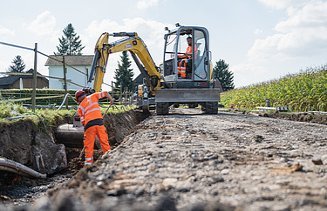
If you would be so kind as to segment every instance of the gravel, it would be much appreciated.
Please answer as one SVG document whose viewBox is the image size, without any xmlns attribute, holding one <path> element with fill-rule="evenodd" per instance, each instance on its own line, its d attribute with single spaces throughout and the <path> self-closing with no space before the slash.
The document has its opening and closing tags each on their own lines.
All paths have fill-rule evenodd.
<svg viewBox="0 0 327 211">
<path fill-rule="evenodd" d="M 89 168 L 84 168 L 73 178 L 63 185 L 48 192 L 48 198 L 41 199 L 29 208 L 34 209 L 56 210 L 63 207 L 70 207 L 70 210 L 294 210 L 327 210 L 327 165 L 326 161 L 327 147 L 327 126 L 311 123 L 294 122 L 286 120 L 226 113 L 220 113 L 216 115 L 203 115 L 198 109 L 174 109 L 171 115 L 150 117 L 137 126 L 136 131 L 126 137 L 120 145 Z"/>
</svg>

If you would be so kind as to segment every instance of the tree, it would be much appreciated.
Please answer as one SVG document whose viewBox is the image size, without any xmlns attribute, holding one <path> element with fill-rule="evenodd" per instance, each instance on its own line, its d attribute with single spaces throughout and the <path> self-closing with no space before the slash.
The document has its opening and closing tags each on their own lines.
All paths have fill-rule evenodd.
<svg viewBox="0 0 327 211">
<path fill-rule="evenodd" d="M 70 23 L 64 28 L 63 32 L 64 34 L 65 35 L 60 38 L 58 38 L 59 42 L 59 46 L 57 46 L 57 48 L 58 52 L 54 54 L 56 55 L 82 55 L 81 51 L 86 47 L 84 46 L 82 46 L 80 38 L 80 36 L 77 36 L 71 23 Z"/>
<path fill-rule="evenodd" d="M 220 61 L 216 62 L 215 66 L 213 69 L 213 78 L 219 80 L 223 88 L 223 91 L 228 91 L 226 90 L 234 89 L 235 86 L 234 85 L 233 78 L 234 80 L 233 72 L 229 71 L 229 65 L 223 60 L 218 60 Z"/>
<path fill-rule="evenodd" d="M 130 69 L 131 63 L 128 56 L 127 51 L 123 51 L 121 57 L 121 62 L 122 63 L 118 62 L 118 69 L 116 69 L 114 79 L 116 80 L 115 85 L 116 88 L 120 88 L 124 91 L 126 87 L 128 91 L 133 91 L 133 75 L 134 77 L 133 69 Z"/>
<path fill-rule="evenodd" d="M 21 56 L 17 55 L 13 60 L 12 62 L 12 66 L 11 64 L 8 70 L 10 72 L 23 72 L 24 68 L 25 70 L 25 65 L 23 59 L 22 60 Z"/>
</svg>

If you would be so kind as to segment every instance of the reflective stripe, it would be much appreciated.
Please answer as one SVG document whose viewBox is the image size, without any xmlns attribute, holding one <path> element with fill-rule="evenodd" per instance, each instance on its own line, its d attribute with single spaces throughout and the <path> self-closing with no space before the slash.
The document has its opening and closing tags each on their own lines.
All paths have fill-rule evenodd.
<svg viewBox="0 0 327 211">
<path fill-rule="evenodd" d="M 87 99 L 89 104 L 93 103 L 92 102 L 91 96 L 88 96 Z"/>
<path fill-rule="evenodd" d="M 85 112 L 85 110 L 81 105 L 77 108 L 81 109 L 83 116 Z"/>
<path fill-rule="evenodd" d="M 92 165 L 92 162 L 84 162 L 85 167 L 86 166 L 88 166 Z"/>
<path fill-rule="evenodd" d="M 85 110 L 87 113 L 88 109 L 90 109 L 92 106 L 97 105 L 98 105 L 98 102 L 94 102 L 92 103 L 87 106 L 86 106 Z"/>
<path fill-rule="evenodd" d="M 92 161 L 94 159 L 92 158 L 85 158 L 85 161 Z"/>
<path fill-rule="evenodd" d="M 100 108 L 92 108 L 94 109 L 89 109 L 91 110 L 86 111 L 85 115 L 86 115 L 94 111 L 98 111 L 96 110 L 100 111 Z"/>
<path fill-rule="evenodd" d="M 86 108 L 85 108 L 81 106 L 80 107 L 82 111 L 82 112 L 84 116 L 86 112 L 87 114 L 88 109 L 89 109 L 95 105 L 98 105 L 98 102 L 94 102 L 94 103 L 89 104 L 91 105 L 86 106 Z"/>
</svg>

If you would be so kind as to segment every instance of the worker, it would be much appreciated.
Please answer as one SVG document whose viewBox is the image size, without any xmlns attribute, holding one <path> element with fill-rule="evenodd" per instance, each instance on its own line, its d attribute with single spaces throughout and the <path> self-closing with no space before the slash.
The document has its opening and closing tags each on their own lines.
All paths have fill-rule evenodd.
<svg viewBox="0 0 327 211">
<path fill-rule="evenodd" d="M 192 58 L 193 47 L 192 44 L 193 42 L 192 37 L 188 36 L 187 39 L 187 43 L 188 45 L 186 49 L 185 54 L 178 54 L 178 58 L 181 59 L 178 63 L 178 76 L 182 78 L 186 78 L 187 74 L 187 66 L 190 62 L 191 64 Z M 197 48 L 195 46 L 195 52 L 197 52 Z"/>
<path fill-rule="evenodd" d="M 96 136 L 99 138 L 101 147 L 104 154 L 105 153 L 110 150 L 110 146 L 108 140 L 108 135 L 106 130 L 98 101 L 102 98 L 106 98 L 110 100 L 110 104 L 113 105 L 113 100 L 110 94 L 106 91 L 100 92 L 96 92 L 90 95 L 86 94 L 85 90 L 80 90 L 75 93 L 75 99 L 79 106 L 77 111 L 81 122 L 84 127 L 84 138 L 85 160 L 84 166 L 90 165 L 93 163 L 94 143 Z"/>
</svg>

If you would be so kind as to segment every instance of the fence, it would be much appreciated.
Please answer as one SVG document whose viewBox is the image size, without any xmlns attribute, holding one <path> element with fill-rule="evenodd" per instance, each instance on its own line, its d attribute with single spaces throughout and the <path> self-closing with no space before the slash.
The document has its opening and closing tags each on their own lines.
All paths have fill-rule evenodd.
<svg viewBox="0 0 327 211">
<path fill-rule="evenodd" d="M 36 89 L 36 97 L 37 103 L 35 106 L 36 108 L 41 107 L 55 108 L 62 104 L 64 98 L 67 93 L 71 96 L 74 96 L 75 91 L 71 90 L 67 90 L 67 92 L 64 90 L 40 89 Z M 2 89 L 0 92 L 0 98 L 3 100 L 7 100 L 13 102 L 17 102 L 22 104 L 31 108 L 30 103 L 32 99 L 31 94 L 32 89 L 22 89 L 24 90 L 16 89 Z M 115 103 L 127 105 L 128 104 L 132 104 L 133 93 L 127 91 L 121 92 L 120 89 L 114 88 L 114 91 L 109 92 L 113 97 L 115 99 Z M 76 105 L 76 103 L 72 97 L 68 97 L 67 102 L 68 106 Z"/>
<path fill-rule="evenodd" d="M 65 60 L 65 56 L 63 55 L 61 60 L 48 55 L 38 50 L 38 45 L 36 42 L 34 48 L 31 48 L 13 44 L 2 42 L 0 44 L 8 46 L 22 49 L 32 51 L 34 52 L 34 66 L 33 73 L 22 73 L 0 72 L 0 74 L 22 76 L 33 76 L 33 86 L 32 90 L 24 89 L 26 90 L 1 90 L 0 97 L 4 100 L 9 100 L 13 102 L 18 102 L 22 103 L 26 105 L 30 105 L 34 113 L 36 106 L 39 105 L 48 106 L 50 107 L 55 106 L 61 103 L 65 95 L 69 94 L 73 96 L 74 92 L 67 89 L 67 84 L 70 83 L 78 87 L 84 87 L 84 85 L 78 84 L 67 79 L 67 66 L 74 70 L 87 77 L 88 77 L 88 74 L 84 72 L 73 66 L 67 64 Z M 38 67 L 37 62 L 38 54 L 61 63 L 63 67 L 63 77 L 58 77 L 42 75 L 38 75 L 37 72 Z M 64 85 L 64 90 L 55 90 L 37 89 L 37 77 L 42 77 L 62 80 Z M 110 85 L 106 83 L 102 83 L 112 88 L 112 94 L 117 102 L 124 104 L 128 104 L 132 103 L 132 97 L 133 93 L 129 92 L 126 90 L 122 90 L 113 86 L 113 83 Z M 66 108 L 68 109 L 69 105 L 76 104 L 72 98 L 67 98 L 65 101 Z"/>
</svg>

